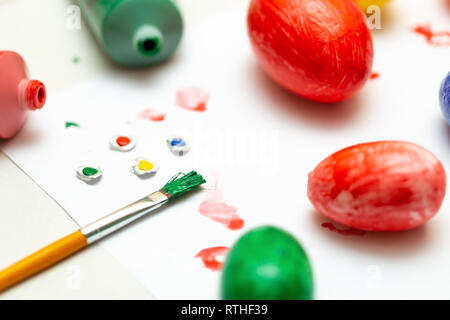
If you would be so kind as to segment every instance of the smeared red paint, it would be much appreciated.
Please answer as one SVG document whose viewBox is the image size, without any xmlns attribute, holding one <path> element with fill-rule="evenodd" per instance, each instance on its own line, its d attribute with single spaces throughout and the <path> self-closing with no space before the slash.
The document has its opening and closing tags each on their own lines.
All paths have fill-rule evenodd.
<svg viewBox="0 0 450 320">
<path fill-rule="evenodd" d="M 125 136 L 121 136 L 116 139 L 116 143 L 120 146 L 124 146 L 128 145 L 131 141 L 130 138 L 129 138 Z"/>
<path fill-rule="evenodd" d="M 324 228 L 329 229 L 329 230 L 345 236 L 363 236 L 367 233 L 365 231 L 353 229 L 339 229 L 335 227 L 332 223 L 328 222 L 327 223 L 323 223 L 321 226 Z"/>
<path fill-rule="evenodd" d="M 180 90 L 176 93 L 176 101 L 177 105 L 183 108 L 193 111 L 199 111 L 201 112 L 206 111 L 206 105 L 209 98 L 209 94 L 204 90 L 200 88 L 196 87 L 187 87 Z"/>
<path fill-rule="evenodd" d="M 142 111 L 138 114 L 139 119 L 140 118 L 143 119 L 157 122 L 159 121 L 163 121 L 165 118 L 166 114 L 156 111 L 152 109 L 146 109 Z"/>
<path fill-rule="evenodd" d="M 432 31 L 431 25 L 430 24 L 426 24 L 424 25 L 418 25 L 413 28 L 413 31 L 423 36 L 430 45 L 438 47 L 446 46 L 450 46 L 450 31 Z"/>
<path fill-rule="evenodd" d="M 236 207 L 226 204 L 224 200 L 224 194 L 223 189 L 219 188 L 216 183 L 214 189 L 209 191 L 206 196 L 205 200 L 200 204 L 199 211 L 201 214 L 217 222 L 224 224 L 228 228 L 232 230 L 237 230 L 243 228 L 244 224 L 244 220 L 238 216 L 237 212 L 238 210 Z"/>
<path fill-rule="evenodd" d="M 374 72 L 370 75 L 370 79 L 372 80 L 376 79 L 380 77 L 380 74 L 376 72 Z"/>
<path fill-rule="evenodd" d="M 220 246 L 217 247 L 213 247 L 201 250 L 200 252 L 196 254 L 195 258 L 200 258 L 205 266 L 207 268 L 213 271 L 217 271 L 221 269 L 223 264 L 223 263 L 219 261 L 218 262 L 216 258 L 221 255 L 225 255 L 229 250 L 230 249 L 228 247 Z"/>
</svg>

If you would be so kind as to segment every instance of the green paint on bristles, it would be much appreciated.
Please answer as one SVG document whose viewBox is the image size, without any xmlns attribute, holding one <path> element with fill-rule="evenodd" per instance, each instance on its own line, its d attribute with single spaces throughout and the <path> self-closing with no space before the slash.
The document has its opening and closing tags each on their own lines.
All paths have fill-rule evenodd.
<svg viewBox="0 0 450 320">
<path fill-rule="evenodd" d="M 192 171 L 186 174 L 180 172 L 171 178 L 161 190 L 162 191 L 169 195 L 169 199 L 173 199 L 178 197 L 189 191 L 198 189 L 198 185 L 199 186 L 207 181 L 195 171 Z"/>
</svg>

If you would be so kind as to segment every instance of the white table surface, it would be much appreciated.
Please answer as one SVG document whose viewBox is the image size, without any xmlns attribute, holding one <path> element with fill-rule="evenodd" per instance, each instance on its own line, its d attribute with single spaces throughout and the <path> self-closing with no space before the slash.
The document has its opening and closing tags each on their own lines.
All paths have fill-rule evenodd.
<svg viewBox="0 0 450 320">
<path fill-rule="evenodd" d="M 32 77 L 44 82 L 50 95 L 111 68 L 115 68 L 102 53 L 83 21 L 79 30 L 66 27 L 69 16 L 67 10 L 72 3 L 68 0 L 0 0 L 0 49 L 18 51 L 26 60 Z M 0 269 L 49 243 L 75 230 L 79 227 L 64 210 L 8 158 L 0 151 L 0 244 Z M 30 279 L 21 283 L 1 294 L 0 299 L 152 299 L 152 294 L 147 290 L 120 264 L 102 247 L 94 245 Z M 187 28 L 213 14 L 244 0 L 213 1 L 209 0 L 178 0 Z M 79 63 L 75 64 L 71 61 L 75 56 L 79 58 Z"/>
</svg>

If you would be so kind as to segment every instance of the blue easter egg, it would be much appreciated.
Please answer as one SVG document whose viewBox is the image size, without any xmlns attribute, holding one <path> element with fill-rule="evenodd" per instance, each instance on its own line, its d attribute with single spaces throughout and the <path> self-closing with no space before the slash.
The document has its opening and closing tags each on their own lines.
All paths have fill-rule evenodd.
<svg viewBox="0 0 450 320">
<path fill-rule="evenodd" d="M 442 111 L 447 122 L 450 126 L 450 71 L 442 83 L 440 91 L 440 102 Z"/>
</svg>

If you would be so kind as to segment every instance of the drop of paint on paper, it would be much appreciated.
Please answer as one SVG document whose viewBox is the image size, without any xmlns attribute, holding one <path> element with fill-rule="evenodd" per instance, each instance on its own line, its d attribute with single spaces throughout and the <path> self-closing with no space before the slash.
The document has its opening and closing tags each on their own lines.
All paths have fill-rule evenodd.
<svg viewBox="0 0 450 320">
<path fill-rule="evenodd" d="M 213 247 L 201 250 L 200 252 L 195 255 L 196 258 L 200 258 L 202 261 L 205 267 L 213 271 L 217 271 L 221 269 L 224 262 L 218 261 L 217 257 L 220 256 L 224 255 L 229 251 L 228 247 L 220 246 L 216 247 Z"/>
<path fill-rule="evenodd" d="M 98 173 L 99 171 L 98 169 L 90 167 L 85 167 L 82 169 L 82 173 L 86 176 L 92 176 Z"/>
<path fill-rule="evenodd" d="M 235 207 L 227 204 L 224 200 L 224 193 L 223 189 L 219 188 L 216 183 L 214 189 L 207 192 L 205 200 L 200 204 L 199 208 L 199 212 L 203 215 L 207 217 L 216 222 L 224 224 L 228 228 L 232 230 L 237 230 L 243 228 L 244 224 L 244 220 L 238 216 L 237 211 L 239 210 Z"/>
<path fill-rule="evenodd" d="M 446 46 L 450 46 L 450 31 L 433 31 L 431 25 L 427 24 L 423 24 L 425 25 L 418 25 L 413 28 L 413 31 L 418 34 L 423 36 L 427 42 L 429 44 L 433 46 L 439 47 Z"/>
<path fill-rule="evenodd" d="M 82 166 L 77 169 L 77 177 L 81 180 L 89 184 L 93 184 L 97 182 L 101 178 L 103 173 L 102 172 L 99 167 L 86 166 Z"/>
<path fill-rule="evenodd" d="M 159 166 L 154 162 L 146 159 L 144 158 L 136 158 L 131 169 L 133 170 L 131 171 L 137 175 L 137 176 L 146 177 L 153 175 L 159 170 Z"/>
<path fill-rule="evenodd" d="M 80 62 L 80 58 L 76 56 L 72 57 L 72 63 L 74 64 L 78 64 Z"/>
<path fill-rule="evenodd" d="M 112 136 L 110 139 L 110 147 L 114 150 L 116 150 L 126 152 L 130 151 L 135 147 L 136 143 L 133 139 L 127 136 L 123 136 L 119 135 L 117 136 Z"/>
<path fill-rule="evenodd" d="M 372 72 L 374 73 L 371 73 L 370 78 L 372 80 L 376 79 L 380 77 L 380 74 L 376 72 Z"/>
<path fill-rule="evenodd" d="M 322 227 L 327 229 L 333 232 L 335 232 L 341 235 L 348 236 L 363 236 L 367 233 L 365 231 L 353 229 L 339 229 L 332 223 L 328 222 L 326 223 L 322 223 Z"/>
<path fill-rule="evenodd" d="M 119 136 L 116 140 L 117 144 L 122 147 L 125 146 L 129 145 L 131 142 L 130 138 L 125 136 Z"/>
<path fill-rule="evenodd" d="M 169 148 L 172 152 L 174 154 L 180 156 L 182 156 L 189 152 L 190 149 L 190 145 L 182 138 L 178 136 L 170 136 L 166 141 Z"/>
<path fill-rule="evenodd" d="M 193 111 L 197 111 L 201 112 L 206 111 L 206 106 L 209 99 L 209 94 L 204 90 L 200 88 L 196 87 L 187 87 L 180 90 L 176 93 L 176 101 L 177 105 L 185 109 Z"/>
<path fill-rule="evenodd" d="M 65 123 L 65 128 L 75 127 L 80 128 L 80 125 L 78 123 L 74 122 L 68 122 L 70 121 L 66 122 Z"/>
<path fill-rule="evenodd" d="M 138 118 L 157 122 L 162 121 L 165 119 L 166 114 L 164 113 L 162 113 L 152 109 L 145 109 L 138 114 Z"/>
</svg>

